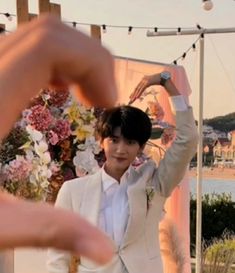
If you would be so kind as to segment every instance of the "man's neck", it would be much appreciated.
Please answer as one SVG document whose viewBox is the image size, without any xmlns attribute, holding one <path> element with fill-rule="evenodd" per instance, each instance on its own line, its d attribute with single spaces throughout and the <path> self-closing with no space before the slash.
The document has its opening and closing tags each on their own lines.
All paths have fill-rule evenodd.
<svg viewBox="0 0 235 273">
<path fill-rule="evenodd" d="M 127 169 L 124 170 L 116 169 L 108 166 L 110 165 L 106 164 L 105 163 L 104 168 L 105 172 L 110 176 L 112 177 L 120 183 L 121 178 Z"/>
</svg>

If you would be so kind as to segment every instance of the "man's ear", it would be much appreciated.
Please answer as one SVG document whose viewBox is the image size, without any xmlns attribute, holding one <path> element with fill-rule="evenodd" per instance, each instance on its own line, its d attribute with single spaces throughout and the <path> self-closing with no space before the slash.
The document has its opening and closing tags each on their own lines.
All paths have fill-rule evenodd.
<svg viewBox="0 0 235 273">
<path fill-rule="evenodd" d="M 146 143 L 141 146 L 140 147 L 138 152 L 138 156 L 140 156 L 143 152 L 144 148 L 145 150 Z"/>
<path fill-rule="evenodd" d="M 103 140 L 101 138 L 98 140 L 101 148 L 104 149 Z"/>
</svg>

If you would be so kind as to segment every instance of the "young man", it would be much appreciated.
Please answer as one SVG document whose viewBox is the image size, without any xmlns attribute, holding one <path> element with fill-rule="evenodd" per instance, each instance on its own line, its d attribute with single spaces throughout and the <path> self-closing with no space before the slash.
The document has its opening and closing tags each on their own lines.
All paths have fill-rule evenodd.
<svg viewBox="0 0 235 273">
<path fill-rule="evenodd" d="M 158 237 L 158 226 L 166 200 L 170 195 L 174 188 L 182 179 L 189 163 L 195 152 L 197 143 L 196 127 L 191 108 L 186 103 L 172 82 L 168 72 L 145 77 L 138 85 L 130 98 L 130 103 L 137 99 L 149 85 L 163 85 L 168 93 L 176 116 L 176 138 L 157 168 L 154 162 L 150 160 L 137 169 L 133 168 L 131 164 L 139 153 L 143 151 L 145 145 L 151 134 L 151 123 L 147 115 L 139 109 L 129 106 L 121 106 L 105 111 L 98 122 L 97 131 L 106 157 L 106 161 L 102 169 L 93 175 L 77 179 L 64 183 L 60 191 L 55 206 L 65 208 L 79 213 L 106 233 L 113 240 L 116 247 L 116 252 L 114 258 L 108 265 L 101 267 L 82 257 L 80 259 L 78 273 L 90 272 L 101 273 L 163 273 Z M 70 258 L 70 254 L 49 250 L 48 271 L 52 273 L 67 273 Z M 154 188 L 154 193 L 150 205 L 147 200 L 146 188 L 150 185 Z"/>
</svg>

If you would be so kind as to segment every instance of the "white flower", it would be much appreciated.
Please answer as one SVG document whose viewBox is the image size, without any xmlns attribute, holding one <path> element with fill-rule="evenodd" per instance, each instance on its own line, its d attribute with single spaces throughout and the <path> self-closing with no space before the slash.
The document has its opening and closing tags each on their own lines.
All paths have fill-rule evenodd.
<svg viewBox="0 0 235 273">
<path fill-rule="evenodd" d="M 46 167 L 48 166 L 42 165 L 44 166 L 40 166 L 38 170 L 39 170 L 40 177 L 43 178 L 50 178 L 52 174 L 51 170 Z"/>
<path fill-rule="evenodd" d="M 40 157 L 43 163 L 45 164 L 49 164 L 51 161 L 51 157 L 49 152 L 44 152 L 46 153 L 43 153 Z"/>
<path fill-rule="evenodd" d="M 43 134 L 39 131 L 33 128 L 32 126 L 28 125 L 26 126 L 26 130 L 30 136 L 32 140 L 32 141 L 36 142 L 34 141 L 38 141 L 42 140 L 43 136 Z"/>
<path fill-rule="evenodd" d="M 26 159 L 30 161 L 32 161 L 34 158 L 34 154 L 32 150 L 27 150 L 26 153 Z"/>
<path fill-rule="evenodd" d="M 29 177 L 30 184 L 31 183 L 36 185 L 38 180 L 35 174 L 35 173 L 32 172 Z"/>
<path fill-rule="evenodd" d="M 43 94 L 41 95 L 43 100 L 45 101 L 49 100 L 51 96 L 48 94 Z"/>
<path fill-rule="evenodd" d="M 45 165 L 40 165 L 39 162 L 35 161 L 34 163 L 34 167 L 29 178 L 30 182 L 34 184 L 36 184 L 40 183 L 41 186 L 43 182 L 44 185 L 48 185 L 48 179 L 51 177 L 52 173 L 50 169 Z"/>
<path fill-rule="evenodd" d="M 84 151 L 77 151 L 76 155 L 73 160 L 73 162 L 76 167 L 76 171 L 78 176 L 81 176 L 81 174 L 85 174 L 89 173 L 90 174 L 96 172 L 99 168 L 99 166 L 97 162 L 94 157 L 94 155 L 91 149 L 88 149 Z"/>
<path fill-rule="evenodd" d="M 34 147 L 36 154 L 40 156 L 48 150 L 48 145 L 45 141 L 41 141 L 37 144 L 36 142 L 34 145 Z"/>
<path fill-rule="evenodd" d="M 100 154 L 98 153 L 102 150 L 101 149 L 99 142 L 97 141 L 96 140 L 94 136 L 89 136 L 91 137 L 87 137 L 84 144 L 80 144 L 77 146 L 79 150 L 85 151 L 83 150 L 87 149 L 91 149 L 91 151 L 95 154 Z"/>
</svg>

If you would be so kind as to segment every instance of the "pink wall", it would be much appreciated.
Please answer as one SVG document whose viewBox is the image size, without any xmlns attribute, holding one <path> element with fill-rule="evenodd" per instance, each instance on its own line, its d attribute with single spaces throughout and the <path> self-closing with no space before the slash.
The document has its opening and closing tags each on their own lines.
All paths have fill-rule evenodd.
<svg viewBox="0 0 235 273">
<path fill-rule="evenodd" d="M 183 95 L 187 97 L 190 95 L 191 91 L 187 77 L 184 68 L 180 66 L 154 63 L 150 63 L 142 61 L 120 58 L 116 58 L 115 62 L 116 74 L 119 92 L 119 103 L 128 103 L 128 97 L 143 76 L 160 72 L 164 70 L 167 70 L 171 72 L 173 80 L 175 84 Z M 191 272 L 189 247 L 190 243 L 189 228 L 189 181 L 186 174 L 184 179 L 178 187 L 174 191 L 171 197 L 167 200 L 166 207 L 167 214 L 166 218 L 173 222 L 177 226 L 179 235 L 182 239 L 185 253 L 186 261 L 183 272 L 187 273 Z M 165 112 L 164 120 L 172 124 L 175 123 L 174 117 L 171 112 L 167 94 L 163 87 L 153 87 L 159 93 L 157 97 Z M 164 263 L 165 270 L 163 271 L 172 273 L 176 270 L 171 265 L 170 261 Z M 145 110 L 147 99 L 142 102 L 135 102 L 133 106 L 139 107 Z"/>
</svg>

